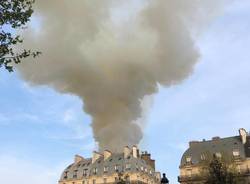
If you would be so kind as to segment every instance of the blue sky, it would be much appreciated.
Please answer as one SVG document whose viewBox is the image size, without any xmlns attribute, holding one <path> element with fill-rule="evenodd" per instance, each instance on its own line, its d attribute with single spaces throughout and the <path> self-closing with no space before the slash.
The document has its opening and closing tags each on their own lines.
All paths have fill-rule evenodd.
<svg viewBox="0 0 250 184">
<path fill-rule="evenodd" d="M 243 127 L 249 130 L 250 126 L 250 48 L 250 10 L 250 1 L 238 0 L 228 6 L 223 14 L 210 24 L 197 41 L 201 54 L 200 62 L 196 66 L 193 74 L 181 84 L 167 88 L 160 88 L 159 93 L 154 96 L 154 101 L 147 115 L 147 121 L 144 138 L 140 145 L 141 149 L 149 151 L 156 160 L 157 169 L 166 173 L 172 183 L 177 183 L 178 168 L 181 156 L 187 147 L 189 141 L 194 140 L 209 139 L 214 136 L 227 136 L 236 135 L 239 128 Z M 78 97 L 60 94 L 44 86 L 40 87 L 28 86 L 19 76 L 17 72 L 9 73 L 1 69 L 0 74 L 0 162 L 0 183 L 6 183 L 49 184 L 56 183 L 62 170 L 73 161 L 74 154 L 80 154 L 88 158 L 96 147 L 90 127 L 90 117 L 82 111 L 82 104 Z"/>
</svg>

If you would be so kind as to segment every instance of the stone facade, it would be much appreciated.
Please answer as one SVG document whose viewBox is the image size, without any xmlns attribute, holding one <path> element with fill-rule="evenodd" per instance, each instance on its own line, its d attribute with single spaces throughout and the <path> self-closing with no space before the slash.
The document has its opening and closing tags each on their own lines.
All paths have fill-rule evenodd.
<svg viewBox="0 0 250 184">
<path fill-rule="evenodd" d="M 177 180 L 182 184 L 204 184 L 204 178 L 201 173 L 202 171 L 202 162 L 206 161 L 206 157 L 207 153 L 212 154 L 219 157 L 222 155 L 226 155 L 233 160 L 233 164 L 235 168 L 239 175 L 239 180 L 241 180 L 243 184 L 250 184 L 250 135 L 243 129 L 239 129 L 239 136 L 224 138 L 215 137 L 211 140 L 205 141 L 207 140 L 199 141 L 193 141 L 189 143 L 189 147 L 183 155 L 181 160 L 180 169 L 180 175 Z"/>
<path fill-rule="evenodd" d="M 143 183 L 151 184 L 160 184 L 160 173 L 155 171 L 155 161 L 151 159 L 150 155 L 146 152 L 140 154 L 138 149 L 135 145 L 131 150 L 127 145 L 124 149 L 123 153 L 112 153 L 109 151 L 104 151 L 103 153 L 93 152 L 93 158 L 86 159 L 80 156 L 76 155 L 74 163 L 68 166 L 63 172 L 59 181 L 59 184 L 101 184 L 108 183 L 113 184 L 117 183 L 122 179 L 127 183 L 145 184 Z"/>
</svg>

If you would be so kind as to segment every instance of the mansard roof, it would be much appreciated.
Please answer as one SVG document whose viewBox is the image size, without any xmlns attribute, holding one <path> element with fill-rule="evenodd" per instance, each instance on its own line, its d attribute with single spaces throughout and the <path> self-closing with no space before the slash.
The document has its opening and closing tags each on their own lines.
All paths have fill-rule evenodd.
<svg viewBox="0 0 250 184">
<path fill-rule="evenodd" d="M 233 157 L 233 151 L 237 150 L 239 153 L 240 158 L 243 159 L 250 158 L 250 137 L 248 134 L 247 136 L 247 140 L 245 144 L 243 144 L 241 136 L 235 136 L 231 137 L 223 138 L 216 137 L 211 140 L 205 141 L 207 140 L 199 141 L 201 142 L 197 141 L 190 142 L 190 146 L 189 147 L 184 153 L 181 160 L 180 167 L 185 166 L 187 163 L 186 158 L 189 157 L 191 158 L 191 163 L 194 164 L 198 164 L 201 160 L 202 155 L 206 154 L 208 153 L 214 155 L 212 154 L 220 153 L 230 157 Z"/>
<path fill-rule="evenodd" d="M 93 163 L 91 158 L 87 159 L 83 159 L 82 161 L 69 165 L 63 172 L 60 180 L 81 179 L 85 178 L 86 177 L 96 175 L 94 176 L 110 175 L 114 174 L 114 173 L 126 171 L 130 172 L 134 172 L 138 171 L 142 172 L 150 172 L 151 170 L 152 174 L 154 174 L 154 170 L 142 159 L 133 157 L 133 155 L 129 155 L 129 156 L 125 158 L 123 153 L 112 153 L 110 157 L 108 157 L 105 161 L 103 156 L 98 159 Z M 129 169 L 125 169 L 127 164 L 129 165 Z M 108 171 L 104 172 L 104 171 L 104 167 L 106 167 Z M 116 166 L 118 170 L 115 170 L 115 166 Z M 143 171 L 142 170 L 143 167 Z"/>
</svg>

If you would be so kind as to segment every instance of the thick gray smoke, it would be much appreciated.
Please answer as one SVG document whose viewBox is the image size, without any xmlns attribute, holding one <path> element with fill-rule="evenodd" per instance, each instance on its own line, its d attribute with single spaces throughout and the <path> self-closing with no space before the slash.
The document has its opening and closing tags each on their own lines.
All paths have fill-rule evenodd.
<svg viewBox="0 0 250 184">
<path fill-rule="evenodd" d="M 124 6 L 131 3 L 135 0 L 37 0 L 35 12 L 41 19 L 41 24 L 39 30 L 27 30 L 24 34 L 27 47 L 41 50 L 43 54 L 35 61 L 25 61 L 18 68 L 23 78 L 33 85 L 47 85 L 62 93 L 66 93 L 79 96 L 84 103 L 84 111 L 91 115 L 94 137 L 100 149 L 109 149 L 117 151 L 125 145 L 130 145 L 138 144 L 143 136 L 143 131 L 136 121 L 142 119 L 142 102 L 144 97 L 156 93 L 158 84 L 168 86 L 179 83 L 188 77 L 191 73 L 195 64 L 200 56 L 194 43 L 193 37 L 209 18 L 213 17 L 217 9 L 220 5 L 218 0 L 143 0 L 136 4 L 142 8 L 132 12 L 134 6 Z M 130 7 L 130 9 L 122 7 Z"/>
</svg>

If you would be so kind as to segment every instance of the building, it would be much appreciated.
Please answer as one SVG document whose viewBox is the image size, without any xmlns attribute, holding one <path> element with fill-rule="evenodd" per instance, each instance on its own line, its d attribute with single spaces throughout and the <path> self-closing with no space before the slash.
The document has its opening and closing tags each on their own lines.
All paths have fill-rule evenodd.
<svg viewBox="0 0 250 184">
<path fill-rule="evenodd" d="M 80 156 L 76 155 L 74 163 L 68 166 L 63 172 L 59 181 L 59 184 L 92 184 L 117 183 L 122 180 L 128 183 L 145 184 L 143 183 L 152 184 L 156 184 L 160 183 L 160 173 L 155 171 L 155 160 L 151 159 L 151 155 L 147 152 L 139 153 L 139 149 L 134 145 L 131 150 L 127 145 L 124 149 L 123 153 L 113 153 L 107 150 L 102 153 L 93 152 L 93 158 L 86 159 Z"/>
<path fill-rule="evenodd" d="M 204 177 L 202 177 L 201 172 L 202 161 L 206 161 L 206 155 L 211 154 L 217 157 L 221 157 L 221 155 L 226 155 L 230 157 L 233 161 L 234 166 L 235 166 L 238 173 L 241 178 L 244 179 L 244 184 L 250 184 L 250 136 L 245 129 L 239 129 L 239 136 L 228 137 L 226 138 L 215 137 L 211 140 L 193 141 L 189 143 L 189 147 L 182 156 L 180 166 L 180 175 L 177 180 L 182 184 L 200 184 L 204 183 Z"/>
</svg>

